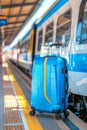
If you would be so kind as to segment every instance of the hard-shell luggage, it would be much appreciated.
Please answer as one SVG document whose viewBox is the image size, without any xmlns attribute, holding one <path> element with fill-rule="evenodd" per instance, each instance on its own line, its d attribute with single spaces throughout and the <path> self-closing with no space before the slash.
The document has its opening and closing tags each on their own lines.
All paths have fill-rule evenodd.
<svg viewBox="0 0 87 130">
<path fill-rule="evenodd" d="M 69 114 L 67 110 L 68 106 L 68 77 L 66 64 L 66 60 L 64 58 L 55 56 L 47 56 L 45 57 L 39 57 L 34 60 L 32 76 L 32 87 L 31 104 L 31 108 L 30 115 L 32 115 L 32 117 L 35 113 L 35 111 L 43 112 L 56 113 L 55 115 L 56 119 L 59 119 L 61 117 L 60 113 L 63 112 L 65 113 L 63 114 L 67 117 Z"/>
<path fill-rule="evenodd" d="M 63 112 L 64 112 L 65 116 L 67 116 L 67 112 L 66 110 L 68 107 L 68 96 L 67 91 L 68 87 L 67 76 L 67 72 L 65 64 L 64 66 L 65 59 L 60 58 L 56 57 L 48 57 L 42 58 L 38 57 L 40 58 L 35 59 L 33 67 L 32 80 L 32 88 L 31 105 L 32 111 L 30 112 L 32 116 L 33 115 L 35 114 L 35 110 L 42 112 L 55 112 L 57 117 L 59 117 L 58 113 Z"/>
</svg>

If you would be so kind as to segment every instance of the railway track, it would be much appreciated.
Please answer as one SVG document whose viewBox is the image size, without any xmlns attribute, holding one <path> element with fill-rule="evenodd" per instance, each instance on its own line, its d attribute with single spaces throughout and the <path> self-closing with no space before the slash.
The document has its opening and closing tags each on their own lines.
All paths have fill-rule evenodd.
<svg viewBox="0 0 87 130">
<path fill-rule="evenodd" d="M 21 78 L 22 82 L 24 83 L 26 88 L 30 91 L 31 91 L 31 77 L 29 76 L 20 69 L 13 63 L 9 61 L 8 62 L 8 63 L 10 67 L 12 70 L 13 71 L 17 73 L 18 73 L 18 74 Z"/>
</svg>

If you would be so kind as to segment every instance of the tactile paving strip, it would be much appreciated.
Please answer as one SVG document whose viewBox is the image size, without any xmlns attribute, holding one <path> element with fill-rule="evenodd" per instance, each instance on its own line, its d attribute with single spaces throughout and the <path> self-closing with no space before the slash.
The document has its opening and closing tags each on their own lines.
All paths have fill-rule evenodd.
<svg viewBox="0 0 87 130">
<path fill-rule="evenodd" d="M 4 125 L 3 127 L 4 119 L 4 115 L 3 117 L 4 110 L 4 106 L 3 93 L 3 86 L 2 79 L 3 81 L 2 76 L 2 63 L 0 63 L 0 130 L 4 130 Z"/>
<path fill-rule="evenodd" d="M 24 127 L 21 116 L 20 111 L 19 105 L 18 105 L 14 89 L 12 84 L 10 80 L 10 78 L 6 67 L 7 66 L 3 67 L 3 84 L 4 98 L 4 130 L 24 130 Z"/>
</svg>

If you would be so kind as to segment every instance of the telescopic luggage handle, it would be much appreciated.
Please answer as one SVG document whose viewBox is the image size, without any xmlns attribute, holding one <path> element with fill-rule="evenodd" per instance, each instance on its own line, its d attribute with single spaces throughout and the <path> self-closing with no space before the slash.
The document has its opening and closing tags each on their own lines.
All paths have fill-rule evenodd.
<svg viewBox="0 0 87 130">
<path fill-rule="evenodd" d="M 49 46 L 51 47 L 55 46 L 60 48 L 60 53 L 59 51 L 61 57 L 62 51 L 62 44 L 58 43 L 54 43 Z"/>
<path fill-rule="evenodd" d="M 57 46 L 59 47 L 63 45 L 59 43 L 54 43 L 50 45 L 50 47 Z"/>
</svg>

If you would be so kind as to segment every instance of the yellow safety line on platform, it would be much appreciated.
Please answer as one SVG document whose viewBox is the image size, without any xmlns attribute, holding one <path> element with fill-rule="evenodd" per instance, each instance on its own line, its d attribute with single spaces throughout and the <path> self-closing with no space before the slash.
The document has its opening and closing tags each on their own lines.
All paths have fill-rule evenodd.
<svg viewBox="0 0 87 130">
<path fill-rule="evenodd" d="M 22 91 L 15 78 L 12 72 L 8 66 L 8 70 L 10 78 L 10 79 L 13 85 L 16 92 L 16 95 L 19 102 L 19 104 L 24 114 L 27 125 L 29 129 L 30 130 L 43 130 L 43 129 L 39 121 L 36 116 L 30 116 L 29 113 L 31 109 L 29 104 L 27 100 L 26 101 L 26 97 L 25 97 L 23 92 Z"/>
</svg>

